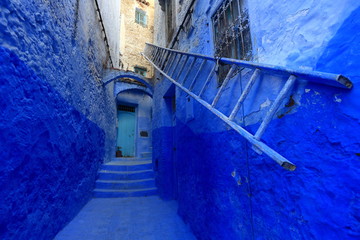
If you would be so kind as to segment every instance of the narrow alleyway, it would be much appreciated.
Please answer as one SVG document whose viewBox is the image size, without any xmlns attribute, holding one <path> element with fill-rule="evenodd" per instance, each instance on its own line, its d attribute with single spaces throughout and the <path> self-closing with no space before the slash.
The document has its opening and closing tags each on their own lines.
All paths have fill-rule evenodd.
<svg viewBox="0 0 360 240">
<path fill-rule="evenodd" d="M 0 198 L 0 240 L 266 240 L 360 240 L 360 0 L 333 1 L 296 0 L 290 1 L 256 0 L 0 0 Z"/>
<path fill-rule="evenodd" d="M 156 240 L 160 239 L 167 240 L 190 240 L 195 239 L 189 228 L 181 219 L 177 214 L 177 205 L 176 201 L 163 201 L 156 195 L 151 197 L 123 198 L 93 198 L 81 211 L 55 238 L 55 240 L 72 240 L 76 239 L 97 240 L 114 240 L 118 239 L 125 240 Z"/>
</svg>

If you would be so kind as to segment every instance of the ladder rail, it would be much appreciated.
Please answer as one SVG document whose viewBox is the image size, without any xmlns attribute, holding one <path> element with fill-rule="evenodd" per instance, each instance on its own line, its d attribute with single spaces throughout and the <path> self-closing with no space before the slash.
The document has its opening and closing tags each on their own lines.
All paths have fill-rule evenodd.
<svg viewBox="0 0 360 240">
<path fill-rule="evenodd" d="M 296 170 L 296 165 L 291 162 L 262 142 L 258 140 L 250 133 L 240 126 L 234 122 L 229 120 L 227 116 L 211 106 L 211 105 L 189 90 L 173 79 L 152 62 L 148 57 L 141 53 L 155 68 L 169 80 L 174 84 L 185 92 L 190 96 L 196 100 L 206 108 L 214 114 L 220 118 L 227 124 L 236 131 L 253 145 L 272 159 L 285 169 L 292 171 Z"/>
</svg>

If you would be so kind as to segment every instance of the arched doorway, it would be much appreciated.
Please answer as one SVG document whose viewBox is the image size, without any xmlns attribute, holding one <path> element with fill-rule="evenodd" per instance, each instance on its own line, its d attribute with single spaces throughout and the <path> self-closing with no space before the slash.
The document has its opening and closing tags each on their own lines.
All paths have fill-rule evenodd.
<svg viewBox="0 0 360 240">
<path fill-rule="evenodd" d="M 132 158 L 150 158 L 152 154 L 152 133 L 152 97 L 148 92 L 138 88 L 130 88 L 120 92 L 116 95 L 117 111 L 117 134 L 116 149 L 121 150 L 123 157 Z"/>
</svg>

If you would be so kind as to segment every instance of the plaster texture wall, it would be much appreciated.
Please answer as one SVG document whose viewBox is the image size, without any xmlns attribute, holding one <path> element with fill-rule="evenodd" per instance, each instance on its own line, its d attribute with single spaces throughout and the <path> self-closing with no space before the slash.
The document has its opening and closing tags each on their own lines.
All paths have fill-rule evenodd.
<svg viewBox="0 0 360 240">
<path fill-rule="evenodd" d="M 113 62 L 115 68 L 121 67 L 119 66 L 120 52 L 120 23 L 121 1 L 117 0 L 98 0 L 98 2 L 103 22 L 109 43 L 111 57 Z"/>
<path fill-rule="evenodd" d="M 166 47 L 170 47 L 171 41 L 168 42 L 167 37 L 167 24 L 171 24 L 167 22 L 166 3 L 168 1 L 160 0 L 155 2 L 155 10 L 154 33 L 154 43 L 159 46 Z M 174 29 L 173 34 L 170 39 L 174 38 L 177 31 L 180 27 L 185 17 L 185 15 L 192 1 L 192 0 L 187 1 L 179 0 L 170 0 L 173 7 L 172 13 L 172 28 Z"/>
<path fill-rule="evenodd" d="M 356 86 L 360 83 L 359 72 L 358 36 L 360 5 L 351 1 L 334 4 L 324 1 L 287 1 L 252 1 L 248 3 L 255 62 L 274 64 L 343 74 L 351 78 L 355 86 L 351 91 L 300 81 L 295 85 L 291 96 L 287 97 L 263 137 L 264 142 L 297 165 L 296 171 L 290 173 L 265 156 L 257 155 L 245 141 L 198 103 L 186 104 L 187 95 L 176 89 L 176 127 L 172 127 L 170 114 L 164 98 L 168 92 L 170 83 L 163 78 L 155 87 L 154 100 L 154 115 L 163 116 L 154 120 L 154 157 L 158 158 L 158 169 L 166 169 L 158 172 L 157 179 L 174 179 L 162 185 L 158 184 L 159 191 L 163 197 L 177 197 L 179 202 L 179 213 L 190 225 L 198 239 L 358 239 L 360 235 L 360 207 L 358 183 L 360 179 L 359 157 L 360 107 L 357 100 L 360 92 Z M 277 77 L 262 76 L 236 120 L 253 134 L 285 80 Z M 185 51 L 213 55 L 211 16 L 222 1 L 197 1 L 193 15 L 193 34 L 181 34 L 179 49 Z M 219 109 L 228 114 L 251 75 L 250 71 L 242 71 L 225 91 L 219 103 Z M 205 99 L 210 102 L 217 88 L 215 79 L 205 93 Z M 194 91 L 198 91 L 206 76 L 202 75 Z M 176 146 L 176 151 L 164 150 L 164 146 Z M 195 118 L 188 117 L 191 111 L 195 113 Z M 175 143 L 168 139 L 175 135 Z"/>
<path fill-rule="evenodd" d="M 67 0 L 47 1 L 35 1 L 1 1 L 0 6 L 1 13 L 0 20 L 0 33 L 1 45 L 11 50 L 32 69 L 42 79 L 46 81 L 59 92 L 68 103 L 105 131 L 105 159 L 110 159 L 115 151 L 114 144 L 116 137 L 115 129 L 116 123 L 116 108 L 113 93 L 113 83 L 104 88 L 101 81 L 103 68 L 109 66 L 107 53 L 102 35 L 100 24 L 98 20 L 94 1 Z"/>
<path fill-rule="evenodd" d="M 165 11 L 163 11 L 161 6 L 159 3 L 159 1 L 154 1 L 154 44 L 158 45 L 159 46 L 166 47 L 166 31 L 163 29 L 166 29 L 165 23 L 165 19 L 166 15 L 165 16 Z M 156 73 L 157 72 L 153 73 L 156 74 Z"/>
<path fill-rule="evenodd" d="M 0 168 L 0 182 L 1 186 L 0 197 L 0 239 L 52 239 L 58 231 L 67 224 L 90 199 L 98 167 L 104 156 L 104 144 L 105 136 L 104 131 L 69 104 L 56 90 L 45 81 L 36 75 L 24 62 L 19 59 L 13 51 L 0 46 L 0 143 L 0 158 L 2 164 Z"/>
<path fill-rule="evenodd" d="M 154 166 L 156 183 L 159 196 L 165 199 L 176 199 L 177 195 L 176 163 L 175 159 L 176 143 L 175 136 L 176 138 L 176 108 L 173 103 L 175 96 L 175 87 L 168 81 L 160 81 L 155 85 L 153 103 L 153 116 L 155 116 L 152 121 L 153 131 L 153 162 Z"/>
<path fill-rule="evenodd" d="M 153 43 L 154 39 L 154 0 L 148 0 L 149 5 L 144 4 L 139 1 L 133 0 L 122 0 L 121 15 L 121 59 L 124 65 L 124 70 L 134 71 L 134 66 L 144 67 L 147 69 L 147 73 L 146 77 L 152 78 L 153 74 L 153 69 L 151 65 L 139 54 L 144 51 L 145 45 L 146 42 Z M 135 22 L 135 13 L 136 7 L 146 12 L 147 20 L 147 25 L 143 26 Z"/>
<path fill-rule="evenodd" d="M 118 81 L 115 82 L 114 91 L 114 96 L 116 97 L 119 93 L 130 90 L 136 90 L 141 91 L 145 93 L 151 97 L 152 97 L 153 94 L 151 90 L 150 89 L 143 86 L 138 85 L 130 83 Z"/>
<path fill-rule="evenodd" d="M 136 114 L 135 141 L 135 153 L 136 157 L 142 157 L 142 154 L 147 153 L 147 154 L 151 153 L 152 149 L 152 128 L 151 124 L 152 118 L 152 99 L 149 94 L 145 92 L 141 89 L 130 89 L 120 92 L 117 96 L 117 103 L 136 107 L 135 114 Z M 144 131 L 148 132 L 148 137 L 144 137 L 140 136 L 140 131 Z"/>
<path fill-rule="evenodd" d="M 115 151 L 114 144 L 116 137 L 116 106 L 113 94 L 113 83 L 105 88 L 101 81 L 103 69 L 109 66 L 108 57 L 93 1 L 67 0 L 45 1 L 5 1 L 0 1 L 0 38 L 1 52 L 0 77 L 1 105 L 0 122 L 1 156 L 0 179 L 2 188 L 0 205 L 0 239 L 51 239 L 82 207 L 90 198 L 99 164 L 103 161 L 112 157 Z"/>
</svg>

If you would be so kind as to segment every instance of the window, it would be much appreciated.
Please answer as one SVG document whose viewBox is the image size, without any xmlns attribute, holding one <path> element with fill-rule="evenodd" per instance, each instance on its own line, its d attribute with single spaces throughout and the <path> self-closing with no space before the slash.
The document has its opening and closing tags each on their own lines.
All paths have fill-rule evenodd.
<svg viewBox="0 0 360 240">
<path fill-rule="evenodd" d="M 146 12 L 138 8 L 136 8 L 135 15 L 135 22 L 145 27 L 147 26 L 147 19 Z"/>
<path fill-rule="evenodd" d="M 134 68 L 134 72 L 139 74 L 145 77 L 146 77 L 147 71 L 147 69 L 143 67 L 137 67 L 139 66 L 135 67 Z"/>
<path fill-rule="evenodd" d="M 222 4 L 213 15 L 212 19 L 214 30 L 215 56 L 220 57 L 226 57 L 245 60 L 251 60 L 252 54 L 252 48 L 250 31 L 249 24 L 248 12 L 244 3 L 245 0 L 225 0 Z"/>
</svg>

